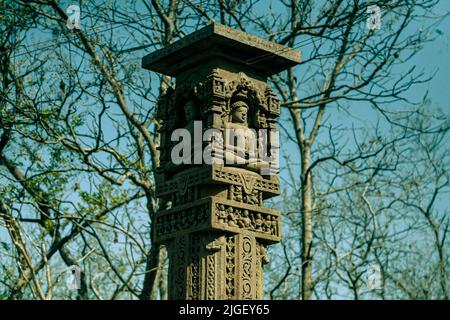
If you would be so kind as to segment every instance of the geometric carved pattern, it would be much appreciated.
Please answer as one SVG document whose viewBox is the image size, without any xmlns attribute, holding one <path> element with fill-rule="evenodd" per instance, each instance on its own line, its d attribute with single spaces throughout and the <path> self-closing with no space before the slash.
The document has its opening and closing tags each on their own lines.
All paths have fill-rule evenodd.
<svg viewBox="0 0 450 320">
<path fill-rule="evenodd" d="M 215 291 L 216 285 L 215 281 L 216 277 L 215 272 L 216 274 L 216 255 L 212 254 L 211 254 L 207 256 L 207 262 L 206 273 L 207 271 L 206 288 L 207 292 L 206 297 L 207 300 L 214 300 L 215 298 Z"/>
<path fill-rule="evenodd" d="M 264 194 L 270 194 L 271 196 L 280 194 L 279 180 L 277 176 L 271 176 L 270 175 L 271 179 L 261 178 L 263 177 L 258 177 L 258 174 L 252 173 L 245 173 L 239 172 L 236 168 L 232 169 L 226 167 L 222 170 L 218 170 L 216 166 L 216 169 L 213 169 L 213 181 L 235 184 L 236 185 L 241 185 L 245 188 L 246 186 L 250 186 L 248 182 L 252 180 L 251 189 L 255 189 L 263 191 Z"/>
<path fill-rule="evenodd" d="M 227 299 L 233 299 L 235 295 L 235 289 L 236 267 L 236 249 L 235 236 L 230 236 L 227 238 L 226 249 L 226 269 L 225 267 L 226 273 L 226 295 Z"/>
<path fill-rule="evenodd" d="M 200 261 L 201 263 L 201 247 L 202 237 L 197 233 L 192 233 L 190 236 L 191 257 L 190 266 L 190 273 L 189 271 L 190 281 L 191 285 L 189 286 L 190 292 L 188 298 L 191 300 L 197 300 L 200 298 L 201 282 L 201 266 Z"/>
<path fill-rule="evenodd" d="M 252 296 L 257 293 L 254 290 L 253 281 L 253 275 L 256 271 L 255 270 L 255 265 L 256 259 L 254 259 L 253 255 L 256 251 L 255 250 L 255 238 L 245 234 L 242 237 L 242 260 L 240 264 L 242 269 L 242 279 L 241 283 L 242 289 L 242 299 L 253 299 L 257 297 Z"/>
</svg>

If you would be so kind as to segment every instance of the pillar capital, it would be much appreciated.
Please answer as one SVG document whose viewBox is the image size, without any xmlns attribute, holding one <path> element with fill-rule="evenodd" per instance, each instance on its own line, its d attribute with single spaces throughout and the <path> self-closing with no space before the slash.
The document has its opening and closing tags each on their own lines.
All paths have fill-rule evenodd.
<svg viewBox="0 0 450 320">
<path fill-rule="evenodd" d="M 146 55 L 142 60 L 142 68 L 175 77 L 187 71 L 193 72 L 206 66 L 219 67 L 222 63 L 227 62 L 239 68 L 252 71 L 263 77 L 267 77 L 287 69 L 300 63 L 301 57 L 300 52 L 273 42 L 267 41 L 250 34 L 213 22 L 205 27 L 188 35 L 169 46 Z"/>
</svg>

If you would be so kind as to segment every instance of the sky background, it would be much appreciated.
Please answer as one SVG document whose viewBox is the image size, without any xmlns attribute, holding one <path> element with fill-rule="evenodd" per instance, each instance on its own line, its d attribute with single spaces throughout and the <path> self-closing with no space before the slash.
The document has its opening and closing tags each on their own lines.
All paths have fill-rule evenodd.
<svg viewBox="0 0 450 320">
<path fill-rule="evenodd" d="M 395 67 L 395 73 L 400 74 L 405 73 L 413 66 L 416 74 L 423 73 L 425 77 L 434 77 L 429 81 L 421 84 L 417 84 L 405 93 L 405 97 L 415 102 L 421 102 L 426 93 L 431 110 L 439 110 L 443 112 L 450 118 L 450 18 L 448 15 L 450 12 L 450 0 L 441 0 L 431 14 L 444 17 L 439 23 L 435 25 L 436 31 L 431 32 L 431 37 L 436 37 L 433 42 L 424 43 L 423 48 L 411 59 L 405 63 Z M 325 118 L 328 124 L 332 124 L 333 127 L 342 126 L 348 128 L 357 127 L 355 128 L 373 127 L 379 118 L 379 114 L 372 109 L 367 102 L 353 102 L 350 109 L 350 113 L 344 112 L 332 107 L 327 109 Z M 281 154 L 289 155 L 289 161 L 296 163 L 300 161 L 297 148 L 291 141 L 286 141 L 282 147 Z M 417 33 L 425 26 L 429 25 L 430 21 L 414 21 L 408 27 L 408 34 Z M 281 177 L 287 177 L 286 172 L 282 169 L 286 167 L 286 162 L 283 156 L 280 157 Z M 317 140 L 327 140 L 328 130 L 322 130 L 319 135 Z M 381 20 L 381 28 L 375 31 L 381 34 L 388 31 L 383 28 L 383 17 Z M 289 119 L 287 110 L 283 109 L 282 119 Z M 301 47 L 298 49 L 304 53 L 311 49 L 308 47 Z M 407 107 L 407 103 L 399 102 L 403 107 Z M 299 83 L 300 90 L 306 84 Z M 280 133 L 283 138 L 284 134 L 282 130 Z M 399 107 L 395 103 L 392 107 Z M 446 143 L 450 147 L 450 140 Z M 381 122 L 381 127 L 386 125 Z M 288 123 L 285 127 L 289 127 Z"/>
<path fill-rule="evenodd" d="M 417 72 L 422 71 L 427 75 L 435 75 L 429 82 L 422 84 L 416 86 L 413 90 L 409 90 L 407 97 L 417 101 L 421 99 L 428 90 L 428 97 L 433 108 L 438 108 L 442 110 L 450 117 L 450 19 L 448 16 L 436 26 L 436 40 L 430 43 L 426 43 L 423 49 L 416 54 L 411 60 L 397 69 L 397 72 L 406 72 L 411 66 L 415 66 Z M 328 121 L 336 125 L 343 125 L 350 128 L 355 122 L 360 126 L 365 124 L 369 125 L 373 124 L 373 113 L 367 105 L 362 104 L 353 106 L 351 117 L 346 113 L 335 110 L 327 113 Z M 37 49 L 49 46 L 55 46 L 55 50 L 67 50 L 69 47 L 63 39 L 60 44 L 54 40 L 49 43 L 49 39 L 53 39 L 51 32 L 44 30 L 38 30 L 26 39 L 30 48 Z M 290 160 L 299 163 L 300 160 L 297 149 L 295 146 L 284 143 L 281 149 L 280 165 L 282 169 L 281 176 L 286 178 L 286 173 L 283 169 L 286 165 L 283 155 L 290 155 Z M 443 15 L 450 13 L 450 0 L 441 0 L 434 10 L 434 14 L 445 16 Z M 149 50 L 141 50 L 130 55 L 130 62 L 140 64 L 140 58 L 149 52 Z M 419 32 L 424 25 L 421 21 L 411 24 L 409 32 Z M 282 10 L 278 1 L 266 1 L 272 4 L 274 10 Z M 257 14 L 264 15 L 265 6 L 263 5 L 257 7 Z M 0 229 L 0 239 L 6 239 L 7 235 L 4 229 Z M 109 29 L 108 25 L 97 26 L 98 30 Z M 383 19 L 381 19 L 381 29 L 376 31 L 381 33 L 387 31 L 383 29 Z M 306 52 L 309 48 L 300 46 L 299 50 Z M 70 1 L 65 1 L 67 7 L 74 2 Z M 22 58 L 20 54 L 15 57 L 19 60 Z M 115 128 L 108 128 L 107 131 L 113 131 Z M 83 19 L 83 8 L 81 5 L 82 17 Z M 119 30 L 113 30 L 121 35 Z M 281 130 L 282 140 L 284 134 Z M 282 112 L 286 115 L 286 109 Z"/>
<path fill-rule="evenodd" d="M 412 60 L 397 69 L 398 72 L 406 72 L 411 66 L 415 66 L 417 71 L 421 71 L 430 76 L 434 74 L 434 76 L 429 82 L 418 85 L 407 93 L 408 97 L 414 100 L 420 100 L 428 90 L 428 97 L 433 108 L 440 109 L 450 116 L 450 18 L 446 17 L 437 27 L 436 38 L 435 42 L 426 43 L 421 51 L 416 54 Z M 365 104 L 355 105 L 352 109 L 352 117 L 350 118 L 347 113 L 343 113 L 336 110 L 329 113 L 329 121 L 337 125 L 341 124 L 347 127 L 351 127 L 353 123 L 358 123 L 358 126 L 363 126 L 365 122 L 369 125 L 373 124 L 373 114 Z M 281 145 L 281 155 L 285 154 L 290 155 L 291 160 L 298 162 L 300 161 L 296 147 L 287 143 Z M 441 0 L 436 8 L 434 13 L 443 14 L 450 12 L 450 0 Z M 36 33 L 34 37 L 30 38 L 30 45 L 49 39 L 50 34 L 41 31 Z M 423 25 L 420 21 L 411 25 L 408 32 L 419 32 Z M 4 229 L 0 227 L 0 240 L 8 240 L 8 235 Z M 448 208 L 449 203 L 443 199 L 440 203 L 440 208 Z M 150 52 L 147 50 L 143 50 L 132 54 L 142 56 Z M 280 159 L 280 164 L 282 169 L 286 166 L 283 156 Z M 381 23 L 381 29 L 376 32 L 384 32 L 382 18 Z M 280 176 L 286 178 L 286 172 L 283 169 Z M 309 49 L 300 47 L 299 49 L 304 51 Z M 139 59 L 133 61 L 139 64 Z M 262 5 L 261 12 L 265 9 Z M 62 48 L 67 48 L 64 44 Z"/>
</svg>

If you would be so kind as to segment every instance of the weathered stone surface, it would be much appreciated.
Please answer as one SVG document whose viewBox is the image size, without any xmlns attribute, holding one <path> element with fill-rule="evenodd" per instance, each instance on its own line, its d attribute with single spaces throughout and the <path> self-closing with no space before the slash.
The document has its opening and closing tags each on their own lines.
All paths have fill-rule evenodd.
<svg viewBox="0 0 450 320">
<path fill-rule="evenodd" d="M 144 57 L 142 61 L 142 67 L 153 71 L 172 76 L 177 76 L 183 71 L 200 66 L 208 59 L 218 58 L 248 67 L 266 76 L 280 72 L 299 63 L 301 58 L 300 52 L 273 42 L 270 42 L 249 34 L 216 23 L 211 24 L 191 34 L 176 42 L 172 45 L 154 52 Z"/>
<path fill-rule="evenodd" d="M 250 172 L 244 169 L 213 164 L 185 170 L 176 175 L 171 179 L 162 181 L 156 185 L 156 194 L 158 198 L 166 198 L 173 201 L 169 196 L 176 195 L 182 195 L 186 194 L 189 188 L 204 188 L 208 189 L 211 185 L 223 185 L 228 191 L 230 186 L 241 186 L 245 194 L 250 194 L 255 191 L 260 191 L 264 199 L 280 194 L 280 186 L 279 177 L 275 175 L 262 176 L 254 172 Z"/>
<path fill-rule="evenodd" d="M 198 201 L 186 203 L 167 210 L 163 210 L 158 213 L 154 222 L 156 223 L 155 234 L 155 243 L 160 243 L 172 239 L 181 234 L 212 230 L 219 231 L 228 231 L 234 233 L 239 233 L 244 230 L 249 232 L 256 238 L 267 244 L 271 243 L 275 243 L 281 240 L 281 235 L 280 212 L 256 205 L 252 205 L 212 196 L 203 198 Z"/>
<path fill-rule="evenodd" d="M 280 145 L 272 133 L 276 131 L 276 121 L 280 114 L 280 103 L 273 91 L 267 86 L 266 77 L 300 63 L 300 53 L 279 45 L 218 24 L 212 24 L 164 48 L 143 57 L 143 68 L 176 77 L 176 86 L 167 90 L 158 100 L 157 117 L 160 123 L 160 164 L 156 173 L 156 193 L 158 198 L 168 201 L 170 208 L 158 211 L 154 220 L 154 242 L 167 245 L 169 256 L 169 299 L 262 299 L 262 283 L 263 265 L 269 262 L 265 247 L 281 240 L 281 212 L 264 207 L 264 200 L 280 194 L 280 182 L 277 174 L 276 152 Z M 180 164 L 175 164 L 172 153 L 179 142 L 173 141 L 172 136 L 179 128 L 196 138 L 195 142 L 182 152 L 184 157 Z M 203 151 L 212 150 L 212 164 L 204 164 Z M 207 139 L 201 139 L 210 131 L 215 132 Z"/>
</svg>

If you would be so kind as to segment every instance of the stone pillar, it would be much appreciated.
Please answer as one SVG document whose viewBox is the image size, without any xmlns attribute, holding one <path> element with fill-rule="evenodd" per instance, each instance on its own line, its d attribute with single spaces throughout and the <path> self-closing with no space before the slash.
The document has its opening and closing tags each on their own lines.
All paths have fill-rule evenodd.
<svg viewBox="0 0 450 320">
<path fill-rule="evenodd" d="M 156 173 L 156 196 L 169 202 L 170 208 L 158 212 L 154 221 L 154 242 L 167 245 L 169 255 L 169 299 L 262 299 L 262 283 L 263 267 L 268 261 L 266 247 L 281 240 L 280 211 L 264 208 L 263 200 L 280 194 L 280 186 L 275 157 L 277 153 L 276 122 L 280 112 L 280 102 L 267 84 L 267 77 L 300 63 L 300 53 L 291 49 L 221 25 L 213 23 L 189 35 L 167 47 L 145 56 L 142 62 L 143 68 L 176 78 L 176 85 L 165 92 L 158 101 L 157 115 L 160 125 L 160 165 Z M 181 153 L 186 156 L 184 163 L 174 164 L 171 154 L 178 141 L 171 141 L 172 133 L 177 129 L 184 129 L 192 135 L 192 144 Z M 214 148 L 212 165 L 206 163 L 202 153 L 209 148 Z M 265 149 L 263 158 L 248 151 L 247 146 L 253 142 L 258 150 Z M 202 136 L 209 128 L 215 138 L 202 142 Z M 236 139 L 228 137 L 228 131 L 239 132 Z M 228 164 L 229 159 L 239 160 Z M 239 145 L 239 137 L 243 139 Z"/>
</svg>

